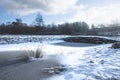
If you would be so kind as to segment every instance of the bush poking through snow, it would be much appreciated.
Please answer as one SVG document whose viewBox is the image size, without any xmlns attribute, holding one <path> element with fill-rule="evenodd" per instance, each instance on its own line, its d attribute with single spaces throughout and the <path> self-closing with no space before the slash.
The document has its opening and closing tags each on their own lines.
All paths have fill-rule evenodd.
<svg viewBox="0 0 120 80">
<path fill-rule="evenodd" d="M 116 48 L 120 48 L 120 42 L 115 42 L 117 43 L 113 43 L 111 48 L 118 49 Z"/>
<path fill-rule="evenodd" d="M 42 58 L 43 56 L 43 52 L 41 48 L 39 49 L 40 48 L 36 49 L 35 54 L 35 58 Z"/>
<path fill-rule="evenodd" d="M 43 46 L 41 46 L 37 48 L 34 50 L 30 50 L 32 49 L 27 48 L 27 50 L 25 50 L 25 54 L 24 52 L 20 57 L 23 59 L 21 60 L 30 61 L 38 60 L 38 58 L 42 58 L 43 56 Z"/>
</svg>

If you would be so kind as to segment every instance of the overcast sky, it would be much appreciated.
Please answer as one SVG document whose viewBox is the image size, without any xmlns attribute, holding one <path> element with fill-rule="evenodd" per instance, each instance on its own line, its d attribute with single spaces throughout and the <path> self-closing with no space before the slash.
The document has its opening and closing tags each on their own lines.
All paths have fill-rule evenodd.
<svg viewBox="0 0 120 80">
<path fill-rule="evenodd" d="M 11 22 L 15 20 L 15 18 L 21 18 L 25 23 L 32 24 L 35 19 L 36 14 L 39 12 L 43 15 L 44 20 L 46 24 L 50 24 L 53 23 L 57 24 L 67 22 L 84 21 L 88 23 L 89 24 L 96 24 L 107 23 L 111 23 L 111 22 L 116 20 L 120 20 L 120 0 L 3 0 L 0 4 L 0 23 L 2 23 Z"/>
</svg>

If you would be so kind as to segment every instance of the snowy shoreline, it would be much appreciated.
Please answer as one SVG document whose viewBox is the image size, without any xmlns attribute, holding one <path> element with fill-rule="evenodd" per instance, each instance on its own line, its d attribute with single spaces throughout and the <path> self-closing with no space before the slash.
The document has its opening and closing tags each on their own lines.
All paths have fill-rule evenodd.
<svg viewBox="0 0 120 80">
<path fill-rule="evenodd" d="M 50 80 L 88 80 L 119 80 L 120 78 L 120 57 L 120 50 L 118 49 L 111 49 L 111 44 L 107 44 L 97 45 L 81 43 L 81 45 L 77 43 L 69 43 L 62 41 L 54 42 L 53 40 L 53 42 L 42 44 L 43 45 L 44 45 L 44 52 L 46 53 L 45 56 L 50 56 L 55 58 L 55 61 L 61 61 L 57 63 L 58 66 L 59 64 L 66 65 L 67 69 L 68 70 L 60 74 L 51 76 L 49 79 L 48 77 L 45 79 Z M 8 80 L 6 77 L 8 76 L 12 76 L 16 74 L 20 74 L 16 76 L 18 77 L 9 77 L 9 80 L 15 80 L 15 79 L 20 80 L 26 80 L 26 77 L 25 78 L 21 77 L 24 76 L 20 73 L 23 73 L 20 69 L 26 68 L 24 69 L 27 73 L 23 75 L 28 75 L 27 79 L 31 80 L 38 78 L 41 80 L 43 80 L 37 75 L 43 74 L 39 73 L 38 74 L 38 70 L 40 72 L 39 68 L 41 61 L 35 61 L 35 62 L 24 64 L 19 65 L 16 69 L 16 66 L 12 67 L 13 68 L 9 67 L 3 69 L 2 67 L 0 70 L 1 72 L 0 77 L 3 79 Z M 41 45 L 41 43 L 25 43 L 21 44 L 17 44 L 5 45 L 0 45 L 1 50 L 0 51 L 1 52 L 7 51 L 24 50 L 26 47 L 26 45 L 30 47 L 30 49 L 34 50 L 36 48 L 40 45 Z M 33 72 L 34 73 L 37 74 L 32 76 L 31 76 Z M 46 57 L 44 60 L 48 59 L 50 57 Z M 54 63 L 54 59 L 51 63 L 50 61 L 51 64 Z M 7 54 L 9 54 L 8 56 L 8 58 L 10 54 L 9 51 Z M 53 65 L 51 66 L 55 66 L 56 64 L 56 63 Z M 2 73 L 7 73 L 7 75 L 6 75 Z M 27 71 L 25 69 L 28 67 Z M 43 76 L 48 76 L 47 74 Z M 29 67 L 30 66 L 35 66 L 33 67 Z M 50 66 L 46 66 L 46 68 L 48 67 Z M 12 54 L 14 55 L 15 54 L 11 53 Z M 13 57 L 12 55 L 10 56 Z M 36 69 L 37 66 L 37 71 Z M 36 76 L 36 78 L 35 78 L 34 77 Z M 14 69 L 15 67 L 15 71 Z M 9 72 L 10 70 L 10 74 Z M 8 70 L 5 70 L 6 69 Z M 4 70 L 6 71 L 3 71 Z"/>
</svg>

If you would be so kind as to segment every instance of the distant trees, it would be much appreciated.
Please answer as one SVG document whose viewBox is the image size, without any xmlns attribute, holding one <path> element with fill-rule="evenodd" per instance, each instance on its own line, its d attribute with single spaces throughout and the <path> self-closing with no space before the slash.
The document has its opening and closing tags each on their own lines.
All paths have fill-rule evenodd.
<svg viewBox="0 0 120 80">
<path fill-rule="evenodd" d="M 8 23 L 3 25 L 4 24 L 0 25 L 0 33 L 3 34 L 23 34 L 27 31 L 25 31 L 26 27 L 28 27 L 26 23 L 22 23 L 22 19 L 18 19 L 18 17 L 15 21 L 11 22 Z"/>
<path fill-rule="evenodd" d="M 40 27 L 43 26 L 44 23 L 42 15 L 39 13 L 38 13 L 35 20 L 35 25 Z"/>
<path fill-rule="evenodd" d="M 43 33 L 44 23 L 42 15 L 39 13 L 36 15 L 35 22 L 35 26 L 34 24 L 35 29 L 35 33 L 38 34 L 42 34 Z"/>
<path fill-rule="evenodd" d="M 59 30 L 62 32 L 60 33 L 67 34 L 85 34 L 86 33 L 87 34 L 88 29 L 89 31 L 89 25 L 87 23 L 83 22 L 76 22 L 72 23 L 67 23 L 59 25 L 58 24 Z"/>
<path fill-rule="evenodd" d="M 22 28 L 22 20 L 17 18 L 16 21 L 12 22 L 12 26 L 11 31 L 12 34 L 20 34 L 22 30 L 21 26 Z"/>
<path fill-rule="evenodd" d="M 90 33 L 91 35 L 95 35 L 108 36 L 112 36 L 117 35 L 115 36 L 120 35 L 120 23 L 115 24 L 117 23 L 112 23 L 114 24 L 110 24 L 106 25 L 102 24 L 96 26 L 92 25 L 91 27 L 93 28 L 90 29 Z"/>
<path fill-rule="evenodd" d="M 43 21 L 40 16 L 39 19 L 36 25 L 28 26 L 27 24 L 23 23 L 21 19 L 16 19 L 16 21 L 11 22 L 13 23 L 5 24 L 1 24 L 0 27 L 0 33 L 3 34 L 34 34 L 49 35 L 65 35 L 80 34 L 87 34 L 87 32 L 89 29 L 89 27 L 87 23 L 83 22 L 82 22 L 66 23 L 58 25 L 53 24 L 49 25 L 43 25 Z M 35 18 L 38 19 L 38 18 L 39 17 Z"/>
<path fill-rule="evenodd" d="M 85 22 L 79 22 L 67 23 L 56 25 L 54 24 L 44 25 L 44 21 L 42 15 L 39 13 L 38 13 L 35 19 L 35 24 L 33 25 L 28 25 L 25 23 L 23 23 L 22 19 L 18 18 L 17 17 L 15 21 L 6 23 L 6 24 L 4 23 L 0 25 L 0 34 L 32 34 L 37 35 L 35 34 L 40 35 L 73 35 L 77 34 L 82 35 L 116 35 L 120 34 L 120 23 L 115 23 L 107 25 L 102 24 L 98 25 L 91 25 L 91 29 L 90 29 L 88 24 Z"/>
</svg>

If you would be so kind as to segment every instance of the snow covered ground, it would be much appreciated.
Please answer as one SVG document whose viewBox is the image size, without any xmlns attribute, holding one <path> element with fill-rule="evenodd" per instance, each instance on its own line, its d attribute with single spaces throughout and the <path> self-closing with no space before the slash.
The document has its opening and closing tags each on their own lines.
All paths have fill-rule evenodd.
<svg viewBox="0 0 120 80">
<path fill-rule="evenodd" d="M 63 38 L 69 37 L 71 36 L 65 35 L 0 35 L 0 44 L 3 44 L 1 45 L 6 44 L 17 44 L 31 42 L 37 42 L 42 43 L 48 41 L 50 41 L 59 40 Z M 101 36 L 88 36 L 82 35 L 84 36 L 81 35 L 80 37 L 96 37 L 105 38 L 115 40 L 120 40 L 120 37 L 119 36 L 115 37 L 111 37 Z M 73 37 L 78 37 L 80 36 L 79 35 L 77 36 L 77 35 Z"/>
<path fill-rule="evenodd" d="M 55 43 L 65 42 L 61 40 L 54 40 L 56 41 L 45 42 L 43 43 L 37 42 L 17 44 L 4 45 L 0 45 L 0 51 L 18 50 L 23 50 L 27 48 L 32 49 L 34 49 L 33 50 L 39 46 L 44 46 L 43 50 L 46 54 L 44 55 L 49 56 L 54 56 L 58 58 L 61 63 L 62 64 L 66 66 L 67 69 L 68 70 L 59 74 L 57 74 L 48 79 L 49 80 L 120 80 L 120 50 L 118 49 L 111 49 L 111 44 L 94 45 L 88 46 L 84 46 L 86 47 L 81 46 L 81 45 L 81 43 L 78 43 L 80 46 L 75 47 L 73 46 L 69 46 L 70 44 L 71 43 L 67 44 L 68 46 L 61 45 L 56 45 Z M 83 43 L 82 44 L 83 46 Z"/>
<path fill-rule="evenodd" d="M 41 43 L 55 40 L 60 40 L 62 38 L 69 37 L 65 35 L 0 35 L 0 44 L 3 44 L 1 45 L 6 44 L 18 44 L 22 43 L 35 42 L 40 42 Z"/>
<path fill-rule="evenodd" d="M 81 48 L 77 48 L 77 50 L 73 51 L 72 52 L 72 53 L 68 55 L 61 59 L 66 66 L 67 66 L 68 70 L 65 72 L 59 75 L 54 76 L 51 78 L 47 80 L 120 80 L 120 50 L 118 49 L 114 49 L 108 48 L 112 45 L 108 44 L 106 45 L 101 45 L 93 47 Z"/>
</svg>

